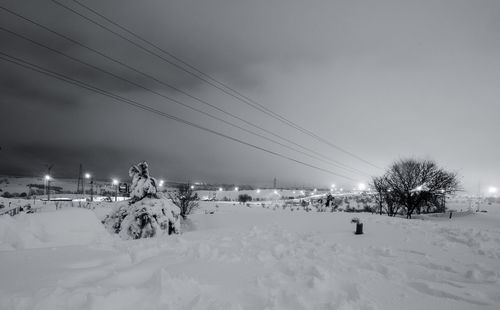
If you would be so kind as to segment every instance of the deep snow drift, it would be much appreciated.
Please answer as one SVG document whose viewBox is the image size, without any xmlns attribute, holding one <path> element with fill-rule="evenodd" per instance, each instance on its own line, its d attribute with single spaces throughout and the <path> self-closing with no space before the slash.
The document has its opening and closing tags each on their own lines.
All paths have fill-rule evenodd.
<svg viewBox="0 0 500 310">
<path fill-rule="evenodd" d="M 214 214 L 198 214 L 191 216 L 191 225 L 185 225 L 183 234 L 142 240 L 123 240 L 106 232 L 99 220 L 106 212 L 68 208 L 56 211 L 0 218 L 0 309 L 385 309 L 498 309 L 500 301 L 500 205 L 496 204 L 487 207 L 489 212 L 449 219 L 445 217 L 425 220 L 410 220 L 363 213 L 356 214 L 364 224 L 365 235 L 353 235 L 352 213 L 313 213 L 273 210 L 242 205 L 221 205 Z"/>
</svg>

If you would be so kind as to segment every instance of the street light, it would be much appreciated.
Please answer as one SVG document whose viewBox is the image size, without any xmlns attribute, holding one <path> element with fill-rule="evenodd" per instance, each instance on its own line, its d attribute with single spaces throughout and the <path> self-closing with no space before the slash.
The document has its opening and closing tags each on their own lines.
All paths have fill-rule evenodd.
<svg viewBox="0 0 500 310">
<path fill-rule="evenodd" d="M 112 183 L 115 187 L 115 202 L 117 202 L 117 198 L 118 188 L 119 181 L 117 179 L 113 179 L 112 182 Z"/>
<path fill-rule="evenodd" d="M 496 194 L 498 191 L 499 190 L 495 187 L 491 186 L 488 188 L 488 193 L 492 195 Z"/>
<path fill-rule="evenodd" d="M 160 178 L 159 182 L 159 186 L 162 187 L 163 187 L 164 183 L 164 180 L 161 180 Z"/>
<path fill-rule="evenodd" d="M 237 187 L 235 187 L 234 190 L 237 191 L 240 189 Z"/>
<path fill-rule="evenodd" d="M 445 189 L 440 189 L 439 192 L 441 193 L 442 197 L 442 203 L 443 213 L 447 212 L 446 211 L 446 198 L 445 191 L 446 193 Z"/>
<path fill-rule="evenodd" d="M 49 175 L 45 175 L 46 187 L 47 200 L 50 201 L 50 186 L 51 176 Z"/>
<path fill-rule="evenodd" d="M 222 186 L 221 188 L 220 186 L 219 191 L 222 192 L 223 190 Z"/>
<path fill-rule="evenodd" d="M 261 190 L 259 189 L 256 190 L 257 194 L 259 194 Z"/>
<path fill-rule="evenodd" d="M 90 199 L 91 203 L 93 200 L 93 177 L 90 173 L 86 173 L 85 176 L 86 179 L 90 179 L 91 190 L 90 191 L 91 198 Z"/>
</svg>

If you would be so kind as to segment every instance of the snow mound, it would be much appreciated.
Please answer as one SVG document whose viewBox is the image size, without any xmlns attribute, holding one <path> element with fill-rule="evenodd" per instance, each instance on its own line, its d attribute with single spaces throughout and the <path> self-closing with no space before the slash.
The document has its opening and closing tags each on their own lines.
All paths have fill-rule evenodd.
<svg viewBox="0 0 500 310">
<path fill-rule="evenodd" d="M 121 203 L 115 206 L 113 210 L 103 221 L 107 230 L 113 233 L 117 233 L 123 239 L 137 239 L 157 236 L 162 232 L 167 232 L 168 234 L 180 232 L 180 209 L 167 199 L 145 198 L 130 205 L 127 203 Z"/>
<path fill-rule="evenodd" d="M 55 212 L 45 212 L 30 214 L 22 214 L 16 217 L 4 216 L 0 216 L 0 250 L 8 250 L 53 247 L 77 245 L 85 245 L 106 240 L 109 236 L 93 212 L 85 209 L 65 209 Z"/>
</svg>

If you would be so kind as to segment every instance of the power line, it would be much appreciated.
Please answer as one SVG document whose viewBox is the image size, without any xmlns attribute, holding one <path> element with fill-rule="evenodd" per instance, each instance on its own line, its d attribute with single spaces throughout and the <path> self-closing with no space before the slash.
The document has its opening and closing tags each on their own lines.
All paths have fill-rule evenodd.
<svg viewBox="0 0 500 310">
<path fill-rule="evenodd" d="M 6 53 L 0 52 L 0 59 L 17 65 L 52 77 L 74 85 L 100 94 L 135 107 L 178 122 L 213 134 L 227 139 L 265 152 L 288 160 L 314 169 L 353 181 L 356 181 L 349 177 L 324 168 L 319 167 L 293 158 L 271 150 L 246 142 L 242 140 L 208 128 L 169 114 L 138 102 L 118 95 L 91 85 L 87 83 L 71 78 L 67 76 L 39 66 L 22 59 L 13 56 Z"/>
<path fill-rule="evenodd" d="M 108 18 L 87 6 L 75 0 L 72 1 L 130 34 L 144 42 L 156 48 L 176 60 L 202 75 L 201 76 L 179 65 L 148 49 L 113 30 L 56 0 L 49 0 L 63 8 L 108 31 L 145 51 L 150 54 L 155 56 L 175 67 L 195 77 L 216 88 L 230 96 L 293 128 L 320 141 L 373 167 L 380 169 L 382 168 L 355 154 L 325 139 L 293 122 L 252 99 L 242 94 L 236 90 L 212 77 L 200 70 L 161 48 Z"/>
<path fill-rule="evenodd" d="M 153 93 L 179 105 L 185 107 L 231 126 L 279 145 L 299 153 L 324 162 L 330 163 L 318 157 L 304 152 L 300 150 L 296 149 L 272 139 L 242 127 L 218 117 L 206 112 L 190 106 L 180 101 L 164 95 L 156 91 L 141 85 L 122 77 L 103 69 L 93 65 L 74 57 L 29 38 L 25 36 L 0 26 L 0 30 L 4 31 L 18 37 L 38 46 L 45 48 L 53 52 L 79 63 L 99 71 L 137 87 Z M 339 168 L 346 169 L 346 168 L 339 166 Z"/>
<path fill-rule="evenodd" d="M 324 159 L 318 158 L 309 154 L 305 154 L 308 156 L 323 161 L 327 160 L 330 164 L 342 169 L 367 175 L 367 173 L 355 168 L 332 159 L 320 153 L 303 146 L 291 140 L 281 136 L 260 126 L 254 124 L 242 118 L 216 106 L 202 99 L 188 93 L 151 75 L 130 66 L 125 63 L 103 53 L 80 42 L 62 34 L 41 24 L 7 8 L 0 6 L 1 9 L 17 17 L 35 25 L 49 32 L 73 43 L 81 47 L 91 51 L 103 57 L 108 60 L 118 64 L 141 75 L 149 78 L 161 84 L 185 95 L 201 103 L 209 106 L 225 114 L 241 121 L 248 125 L 263 131 L 271 135 L 296 146 L 320 157 Z M 6 31 L 31 42 L 49 49 L 57 53 L 62 54 L 62 53 L 14 32 L 3 28 Z M 147 89 L 147 90 L 174 102 L 183 105 L 176 100 L 165 96 L 154 91 Z M 274 140 L 269 140 L 281 145 L 304 154 L 304 153 Z M 124 80 L 124 79 L 113 74 L 112 75 L 116 78 Z M 81 61 L 69 56 L 72 59 L 81 63 Z M 128 82 L 138 86 L 138 84 L 125 80 Z M 102 71 L 104 71 L 91 65 L 95 69 Z M 145 89 L 142 85 L 138 87 Z M 188 107 L 192 109 L 196 108 Z"/>
</svg>

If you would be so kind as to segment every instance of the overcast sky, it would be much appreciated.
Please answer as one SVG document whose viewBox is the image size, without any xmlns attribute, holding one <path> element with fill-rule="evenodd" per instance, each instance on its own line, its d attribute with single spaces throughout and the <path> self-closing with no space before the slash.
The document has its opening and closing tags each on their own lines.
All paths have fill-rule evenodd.
<svg viewBox="0 0 500 310">
<path fill-rule="evenodd" d="M 1 6 L 155 78 L 151 79 L 0 9 L 0 32 L 0 51 L 218 132 L 331 172 L 321 171 L 162 117 L 0 59 L 0 174 L 43 175 L 45 164 L 54 164 L 53 177 L 77 177 L 79 163 L 98 178 L 107 179 L 117 176 L 126 180 L 129 166 L 143 160 L 149 161 L 153 175 L 167 180 L 220 182 L 270 186 L 275 176 L 282 185 L 328 186 L 332 183 L 350 187 L 380 173 L 394 160 L 407 157 L 432 159 L 445 168 L 460 173 L 465 189 L 473 192 L 491 185 L 500 186 L 500 1 L 396 1 L 186 0 L 180 1 L 78 0 L 262 105 L 357 157 L 344 153 L 264 114 L 48 0 L 5 0 Z M 316 153 L 313 158 L 278 145 L 167 100 L 165 96 L 297 149 L 299 145 Z M 7 31 L 16 33 L 142 86 L 138 87 L 25 40 Z M 113 26 L 70 0 L 56 0 L 109 27 Z M 221 109 L 297 144 L 293 145 L 225 114 Z M 357 170 L 344 169 L 317 159 L 320 155 Z M 172 85 L 193 97 L 177 92 L 164 84 Z M 175 63 L 174 59 L 156 50 L 159 55 Z M 215 110 L 192 97 L 220 108 Z M 146 45 L 114 27 L 116 31 Z"/>
</svg>

